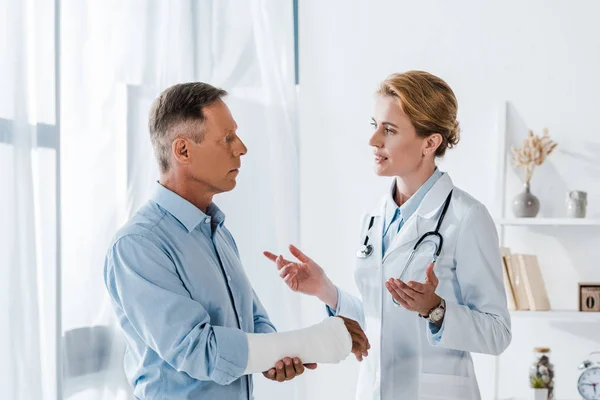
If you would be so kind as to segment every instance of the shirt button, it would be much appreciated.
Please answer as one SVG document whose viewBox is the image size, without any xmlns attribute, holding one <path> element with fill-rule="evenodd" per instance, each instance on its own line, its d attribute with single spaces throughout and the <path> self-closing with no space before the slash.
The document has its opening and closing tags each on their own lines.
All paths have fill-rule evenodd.
<svg viewBox="0 0 600 400">
<path fill-rule="evenodd" d="M 239 317 L 239 322 L 242 323 L 243 321 L 242 317 Z"/>
<path fill-rule="evenodd" d="M 228 275 L 227 276 L 228 281 L 231 281 L 231 277 L 232 276 Z"/>
<path fill-rule="evenodd" d="M 210 222 L 210 218 L 208 217 L 207 216 L 204 220 L 204 223 L 209 223 Z"/>
</svg>

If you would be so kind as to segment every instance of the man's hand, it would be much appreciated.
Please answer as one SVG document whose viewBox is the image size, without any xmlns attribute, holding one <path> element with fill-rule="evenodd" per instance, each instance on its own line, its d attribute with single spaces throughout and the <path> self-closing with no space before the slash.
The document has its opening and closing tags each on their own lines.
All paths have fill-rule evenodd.
<svg viewBox="0 0 600 400">
<path fill-rule="evenodd" d="M 423 316 L 428 316 L 430 312 L 440 304 L 441 298 L 435 292 L 439 282 L 433 270 L 435 265 L 432 263 L 427 267 L 426 274 L 427 278 L 424 284 L 412 281 L 405 283 L 399 279 L 391 278 L 386 282 L 386 287 L 396 302 L 406 309 L 417 312 Z"/>
<path fill-rule="evenodd" d="M 342 316 L 336 316 L 343 320 L 347 329 L 351 336 L 352 340 L 352 351 L 359 362 L 363 360 L 362 359 L 368 355 L 368 349 L 370 349 L 370 345 L 368 339 L 366 335 L 358 323 L 355 321 Z"/>
<path fill-rule="evenodd" d="M 268 371 L 263 372 L 263 375 L 268 379 L 275 381 L 281 382 L 288 381 L 300 375 L 304 372 L 306 368 L 313 370 L 317 368 L 317 364 L 302 364 L 302 361 L 298 358 L 292 358 L 287 357 L 277 362 L 274 368 L 272 368 Z"/>
</svg>

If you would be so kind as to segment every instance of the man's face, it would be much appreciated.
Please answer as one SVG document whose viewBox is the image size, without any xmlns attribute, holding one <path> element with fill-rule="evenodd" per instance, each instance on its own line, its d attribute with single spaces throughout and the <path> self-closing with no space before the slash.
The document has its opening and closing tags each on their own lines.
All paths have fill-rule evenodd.
<svg viewBox="0 0 600 400">
<path fill-rule="evenodd" d="M 247 148 L 237 135 L 237 125 L 224 101 L 220 100 L 204 109 L 205 120 L 203 123 L 204 135 L 199 144 L 189 140 L 189 162 L 187 171 L 192 179 L 200 183 L 216 194 L 232 190 L 236 184 L 236 180 L 241 164 L 241 157 L 247 153 Z"/>
</svg>

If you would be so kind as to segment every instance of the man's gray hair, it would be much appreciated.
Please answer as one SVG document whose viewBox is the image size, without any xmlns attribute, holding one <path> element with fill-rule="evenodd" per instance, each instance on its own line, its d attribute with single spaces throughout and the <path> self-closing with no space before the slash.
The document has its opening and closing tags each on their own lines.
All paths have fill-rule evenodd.
<svg viewBox="0 0 600 400">
<path fill-rule="evenodd" d="M 201 82 L 191 82 L 174 85 L 163 91 L 153 103 L 149 115 L 149 127 L 150 137 L 161 173 L 167 172 L 169 168 L 169 161 L 172 143 L 175 138 L 170 130 L 178 124 L 188 122 L 205 122 L 204 108 L 215 103 L 228 94 L 226 91 Z M 190 138 L 196 142 L 202 141 L 203 131 Z"/>
</svg>

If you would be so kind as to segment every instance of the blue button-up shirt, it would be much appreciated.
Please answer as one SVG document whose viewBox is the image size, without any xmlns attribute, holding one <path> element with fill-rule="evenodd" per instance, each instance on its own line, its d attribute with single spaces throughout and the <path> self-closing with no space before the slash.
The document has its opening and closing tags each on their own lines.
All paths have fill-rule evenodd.
<svg viewBox="0 0 600 400">
<path fill-rule="evenodd" d="M 386 252 L 395 237 L 402 227 L 405 221 L 409 219 L 418 208 L 425 196 L 443 174 L 436 167 L 434 172 L 420 188 L 403 204 L 399 206 L 395 203 L 394 196 L 396 188 L 395 180 L 389 195 L 386 204 L 384 223 L 382 247 L 383 255 Z"/>
<path fill-rule="evenodd" d="M 158 400 L 167 399 L 248 399 L 252 397 L 252 382 L 250 376 L 242 376 L 247 364 L 248 350 L 246 332 L 267 333 L 276 331 L 253 289 L 242 267 L 234 238 L 224 226 L 224 215 L 214 203 L 209 206 L 206 214 L 175 193 L 158 184 L 155 194 L 116 235 L 106 257 L 104 273 L 105 281 L 115 311 L 126 338 L 125 371 L 137 398 Z"/>
</svg>

